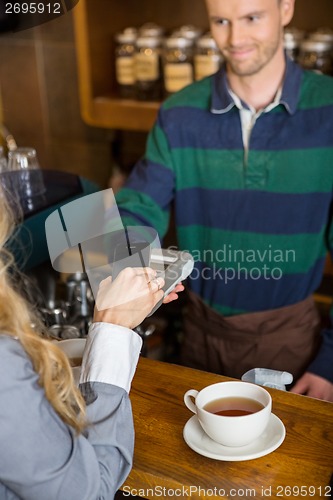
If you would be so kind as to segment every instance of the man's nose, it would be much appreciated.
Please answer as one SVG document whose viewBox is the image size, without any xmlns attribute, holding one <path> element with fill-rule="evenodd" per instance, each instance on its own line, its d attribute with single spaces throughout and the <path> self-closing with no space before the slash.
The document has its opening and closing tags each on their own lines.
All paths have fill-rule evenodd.
<svg viewBox="0 0 333 500">
<path fill-rule="evenodd" d="M 242 45 L 245 39 L 245 34 L 244 30 L 240 25 L 236 24 L 232 24 L 230 27 L 229 32 L 229 45 L 237 47 Z"/>
</svg>

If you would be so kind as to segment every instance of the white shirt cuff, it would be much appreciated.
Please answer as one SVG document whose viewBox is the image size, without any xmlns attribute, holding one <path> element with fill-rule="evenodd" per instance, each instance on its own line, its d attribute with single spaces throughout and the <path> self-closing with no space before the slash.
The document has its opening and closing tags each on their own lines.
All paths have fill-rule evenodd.
<svg viewBox="0 0 333 500">
<path fill-rule="evenodd" d="M 116 385 L 124 389 L 129 393 L 132 379 L 134 375 L 142 344 L 142 340 L 140 336 L 130 329 L 117 325 L 99 322 L 101 323 L 93 323 L 90 328 L 83 355 L 80 379 L 79 383 L 94 382 L 101 382 Z"/>
</svg>

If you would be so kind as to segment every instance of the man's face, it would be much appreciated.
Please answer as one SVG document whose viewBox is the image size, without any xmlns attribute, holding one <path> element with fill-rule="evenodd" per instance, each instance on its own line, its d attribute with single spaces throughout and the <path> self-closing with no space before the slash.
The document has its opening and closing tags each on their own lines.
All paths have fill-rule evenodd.
<svg viewBox="0 0 333 500">
<path fill-rule="evenodd" d="M 212 33 L 227 63 L 228 71 L 239 76 L 248 76 L 256 74 L 269 63 L 283 46 L 283 27 L 292 19 L 294 0 L 206 0 Z"/>
</svg>

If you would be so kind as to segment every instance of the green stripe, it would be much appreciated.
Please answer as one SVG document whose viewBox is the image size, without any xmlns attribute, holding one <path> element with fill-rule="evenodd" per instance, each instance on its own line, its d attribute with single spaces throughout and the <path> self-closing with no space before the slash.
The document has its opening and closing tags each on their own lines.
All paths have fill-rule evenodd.
<svg viewBox="0 0 333 500">
<path fill-rule="evenodd" d="M 243 164 L 243 151 L 211 150 L 184 148 L 173 150 L 174 167 L 177 183 L 177 190 L 198 187 L 206 189 L 238 190 L 245 187 L 244 178 L 246 171 L 255 171 L 262 174 L 265 180 L 264 186 L 265 191 L 291 194 L 295 193 L 302 194 L 317 192 L 331 192 L 333 184 L 333 150 L 328 148 L 323 149 L 276 151 L 250 151 L 246 170 Z"/>
<path fill-rule="evenodd" d="M 177 183 L 177 190 L 195 187 L 200 187 L 208 189 L 242 189 L 244 185 L 243 151 L 215 150 L 182 148 L 173 150 L 175 176 Z"/>
<path fill-rule="evenodd" d="M 298 107 L 298 109 L 306 109 L 319 108 L 323 106 L 333 105 L 333 82 L 332 77 L 325 75 L 319 75 L 311 71 L 304 71 L 303 80 L 301 89 L 300 100 Z"/>
<path fill-rule="evenodd" d="M 205 303 L 211 308 L 212 308 L 221 314 L 225 316 L 230 316 L 242 314 L 250 312 L 248 310 L 238 309 L 236 309 L 218 304 L 214 303 L 208 303 L 208 302 L 204 300 Z"/>
<path fill-rule="evenodd" d="M 313 149 L 278 151 L 272 153 L 273 158 L 267 163 L 267 190 L 273 192 L 305 194 L 308 193 L 319 192 L 326 193 L 332 191 L 333 181 L 333 148 L 312 148 Z M 257 155 L 253 155 L 254 161 Z"/>
<path fill-rule="evenodd" d="M 171 167 L 170 150 L 167 137 L 163 130 L 156 124 L 153 128 L 151 132 L 148 136 L 147 145 L 147 152 L 146 156 L 148 160 L 154 163 L 160 164 L 170 169 Z"/>
<path fill-rule="evenodd" d="M 163 103 L 162 109 L 167 110 L 176 107 L 184 107 L 188 106 L 192 108 L 205 109 L 205 110 L 210 109 L 211 101 L 211 93 L 212 77 L 207 77 L 181 90 L 170 97 Z"/>
<path fill-rule="evenodd" d="M 150 225 L 156 229 L 161 238 L 164 236 L 168 228 L 169 222 L 169 213 L 161 209 L 152 198 L 147 195 L 128 188 L 122 188 L 116 196 L 116 201 L 123 210 L 127 210 L 139 217 L 142 217 Z M 138 221 L 131 217 L 125 216 L 127 217 L 122 217 L 123 225 L 137 225 Z"/>
</svg>

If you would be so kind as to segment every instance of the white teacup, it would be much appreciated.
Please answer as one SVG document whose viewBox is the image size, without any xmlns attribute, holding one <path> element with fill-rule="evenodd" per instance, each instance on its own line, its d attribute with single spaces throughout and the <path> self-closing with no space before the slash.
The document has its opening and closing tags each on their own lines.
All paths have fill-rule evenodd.
<svg viewBox="0 0 333 500">
<path fill-rule="evenodd" d="M 254 384 L 240 381 L 229 381 L 214 384 L 206 387 L 199 392 L 193 389 L 187 391 L 184 396 L 184 400 L 185 404 L 192 412 L 197 414 L 198 419 L 203 429 L 210 438 L 219 443 L 226 446 L 245 446 L 258 438 L 264 431 L 268 424 L 271 413 L 272 403 L 271 396 L 264 388 Z M 222 414 L 212 413 L 221 410 Z M 191 398 L 195 398 L 195 405 L 194 403 Z"/>
<path fill-rule="evenodd" d="M 66 354 L 69 359 L 72 366 L 72 369 L 75 381 L 78 383 L 80 376 L 81 369 L 81 365 L 83 353 L 86 343 L 86 339 L 79 338 L 77 339 L 68 339 L 60 341 L 55 341 L 56 345 Z"/>
</svg>

